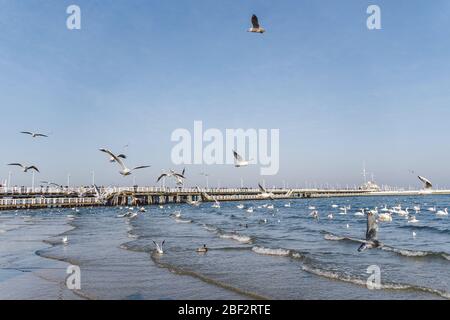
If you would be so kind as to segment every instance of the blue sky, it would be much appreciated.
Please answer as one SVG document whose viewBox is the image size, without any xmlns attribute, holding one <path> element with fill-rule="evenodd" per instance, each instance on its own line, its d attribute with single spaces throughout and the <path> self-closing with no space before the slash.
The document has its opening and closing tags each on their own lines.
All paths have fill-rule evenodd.
<svg viewBox="0 0 450 320">
<path fill-rule="evenodd" d="M 450 4 L 448 0 L 425 1 L 299 0 L 291 1 L 129 0 L 16 1 L 0 0 L 0 99 L 2 144 L 0 174 L 1 181 L 12 171 L 14 184 L 30 184 L 31 177 L 5 165 L 10 162 L 32 162 L 42 170 L 36 179 L 65 183 L 68 172 L 74 184 L 89 184 L 92 169 L 99 184 L 131 184 L 133 178 L 122 178 L 97 149 L 104 146 L 129 155 L 129 165 L 151 164 L 152 168 L 139 173 L 135 180 L 140 184 L 153 184 L 162 168 L 170 168 L 171 132 L 177 128 L 193 129 L 193 120 L 202 120 L 205 128 L 280 128 L 280 170 L 278 175 L 265 178 L 268 185 L 281 184 L 284 179 L 292 186 L 305 183 L 360 184 L 363 160 L 380 184 L 419 186 L 418 182 L 407 170 L 412 169 L 442 186 L 450 184 L 448 119 L 450 115 Z M 200 172 L 204 170 L 210 173 L 210 185 L 239 186 L 241 175 L 250 186 L 261 180 L 258 166 L 236 169 L 231 166 L 188 166 L 189 185 L 203 182 Z M 82 13 L 82 30 L 72 31 L 66 29 L 66 7 L 71 4 L 80 5 Z M 370 31 L 366 28 L 366 9 L 369 4 L 379 4 L 382 15 L 382 30 Z M 246 33 L 252 13 L 257 14 L 267 31 L 264 35 Z M 24 129 L 50 133 L 50 139 L 33 140 L 18 133 Z"/>
</svg>

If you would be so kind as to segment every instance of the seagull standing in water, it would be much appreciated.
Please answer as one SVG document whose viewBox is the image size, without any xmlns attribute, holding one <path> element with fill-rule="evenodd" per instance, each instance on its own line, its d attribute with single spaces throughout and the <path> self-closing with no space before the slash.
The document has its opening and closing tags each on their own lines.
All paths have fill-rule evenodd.
<svg viewBox="0 0 450 320">
<path fill-rule="evenodd" d="M 114 159 L 117 164 L 119 164 L 122 169 L 119 173 L 124 176 L 127 176 L 131 174 L 132 172 L 132 171 L 140 169 L 148 168 L 151 166 L 141 166 L 135 167 L 131 169 L 127 168 L 122 160 L 122 159 L 115 155 L 110 151 L 106 149 L 101 149 L 99 150 L 108 154 L 108 155 Z"/>
<path fill-rule="evenodd" d="M 42 137 L 48 137 L 48 136 L 44 134 L 31 132 L 27 131 L 23 131 L 20 133 L 29 135 L 33 138 Z"/>
<path fill-rule="evenodd" d="M 366 236 L 366 240 L 358 249 L 359 253 L 360 252 L 366 249 L 376 248 L 380 246 L 381 245 L 377 238 L 378 228 L 377 220 L 376 219 L 376 215 L 371 211 L 370 210 L 367 214 L 367 221 Z"/>
<path fill-rule="evenodd" d="M 156 248 L 156 252 L 159 254 L 163 254 L 164 253 L 163 248 L 163 246 L 165 242 L 165 240 L 163 240 L 161 244 L 162 245 L 160 245 L 154 241 L 153 242 Z"/>
<path fill-rule="evenodd" d="M 22 168 L 23 172 L 25 172 L 25 173 L 30 170 L 34 170 L 38 172 L 40 172 L 38 168 L 35 166 L 34 165 L 28 166 L 25 165 L 20 163 L 11 163 L 7 165 L 12 166 L 18 166 Z"/>
<path fill-rule="evenodd" d="M 265 29 L 259 25 L 259 22 L 257 16 L 254 14 L 253 14 L 251 19 L 252 27 L 248 29 L 248 32 L 257 33 L 263 34 L 265 31 Z"/>
</svg>

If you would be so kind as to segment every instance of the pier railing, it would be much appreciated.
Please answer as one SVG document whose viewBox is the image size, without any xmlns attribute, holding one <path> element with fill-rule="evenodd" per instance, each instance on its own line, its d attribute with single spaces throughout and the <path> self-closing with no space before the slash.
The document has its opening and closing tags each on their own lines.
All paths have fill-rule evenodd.
<svg viewBox="0 0 450 320">
<path fill-rule="evenodd" d="M 19 198 L 4 198 L 0 200 L 0 207 L 16 207 L 18 208 L 31 206 L 34 207 L 39 206 L 43 207 L 54 206 L 76 206 L 97 205 L 101 203 L 95 198 L 27 198 L 23 199 Z"/>
</svg>

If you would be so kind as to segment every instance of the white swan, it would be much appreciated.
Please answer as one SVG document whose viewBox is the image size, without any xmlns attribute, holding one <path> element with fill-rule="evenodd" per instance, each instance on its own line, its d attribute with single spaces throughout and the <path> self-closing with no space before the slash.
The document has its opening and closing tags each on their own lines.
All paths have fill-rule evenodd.
<svg viewBox="0 0 450 320">
<path fill-rule="evenodd" d="M 408 220 L 408 223 L 416 223 L 420 221 L 418 220 L 417 220 L 415 216 L 413 216 L 409 219 L 411 220 Z"/>
<path fill-rule="evenodd" d="M 436 215 L 441 216 L 447 216 L 448 214 L 448 210 L 446 207 L 444 210 L 440 210 L 436 212 Z"/>
<path fill-rule="evenodd" d="M 383 213 L 378 215 L 378 220 L 384 222 L 392 222 L 392 217 L 390 213 Z"/>
</svg>

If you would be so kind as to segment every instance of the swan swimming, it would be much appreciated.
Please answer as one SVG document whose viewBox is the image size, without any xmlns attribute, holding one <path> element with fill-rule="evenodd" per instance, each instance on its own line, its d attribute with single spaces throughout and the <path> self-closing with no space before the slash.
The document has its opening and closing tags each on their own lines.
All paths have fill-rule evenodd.
<svg viewBox="0 0 450 320">
<path fill-rule="evenodd" d="M 448 214 L 448 210 L 446 207 L 444 210 L 440 210 L 436 212 L 436 215 L 441 216 L 447 216 Z"/>
<path fill-rule="evenodd" d="M 384 222 L 392 222 L 392 217 L 390 213 L 383 213 L 378 215 L 378 220 Z"/>
</svg>

